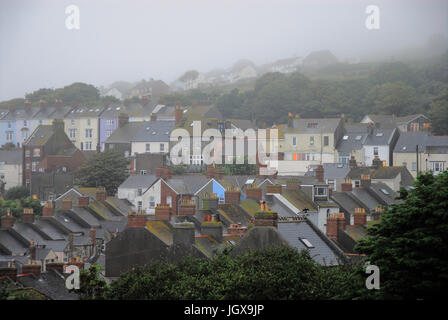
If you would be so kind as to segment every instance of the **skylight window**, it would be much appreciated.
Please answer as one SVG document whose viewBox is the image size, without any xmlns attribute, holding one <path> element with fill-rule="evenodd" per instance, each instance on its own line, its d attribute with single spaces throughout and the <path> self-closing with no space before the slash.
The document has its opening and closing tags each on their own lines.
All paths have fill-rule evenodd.
<svg viewBox="0 0 448 320">
<path fill-rule="evenodd" d="M 385 189 L 382 188 L 380 189 L 384 194 L 389 195 L 389 192 Z"/>
<path fill-rule="evenodd" d="M 359 141 L 360 139 L 361 141 L 362 136 L 356 136 L 355 140 Z"/>
<path fill-rule="evenodd" d="M 348 140 L 348 135 L 344 135 L 346 136 L 343 136 L 343 140 Z"/>
<path fill-rule="evenodd" d="M 375 135 L 378 137 L 380 137 L 384 135 L 382 134 L 384 133 L 380 132 Z"/>
<path fill-rule="evenodd" d="M 300 238 L 299 236 L 299 240 L 308 248 L 314 248 L 314 247 L 310 242 L 309 240 L 305 238 Z"/>
<path fill-rule="evenodd" d="M 245 184 L 253 184 L 255 180 L 256 179 L 248 179 Z"/>
</svg>

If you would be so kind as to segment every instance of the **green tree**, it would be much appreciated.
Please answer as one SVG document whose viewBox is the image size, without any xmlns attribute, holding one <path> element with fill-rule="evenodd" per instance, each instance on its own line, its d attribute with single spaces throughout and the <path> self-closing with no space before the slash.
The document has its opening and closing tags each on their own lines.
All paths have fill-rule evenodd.
<svg viewBox="0 0 448 320">
<path fill-rule="evenodd" d="M 448 89 L 445 89 L 444 93 L 438 97 L 434 99 L 430 106 L 429 116 L 430 116 L 432 124 L 432 129 L 434 134 L 439 135 L 448 135 Z"/>
<path fill-rule="evenodd" d="M 80 300 L 101 300 L 105 299 L 107 292 L 108 288 L 105 280 L 100 277 L 101 270 L 101 266 L 97 265 L 92 265 L 87 269 L 83 269 L 80 274 L 80 289 L 76 290 L 72 290 L 77 293 Z"/>
<path fill-rule="evenodd" d="M 30 193 L 29 188 L 28 188 L 24 186 L 16 186 L 18 187 L 13 187 L 8 189 L 5 194 L 5 199 L 8 200 L 16 200 L 24 198 L 29 197 Z"/>
<path fill-rule="evenodd" d="M 399 116 L 409 114 L 415 111 L 415 105 L 417 102 L 414 89 L 402 82 L 393 82 L 391 83 L 386 83 L 374 86 L 368 93 L 366 98 L 367 102 L 371 107 L 370 112 L 384 114 L 394 114 Z"/>
<path fill-rule="evenodd" d="M 299 251 L 288 246 L 284 246 L 265 250 L 252 251 L 233 257 L 228 251 L 220 252 L 213 261 L 187 258 L 176 264 L 172 264 L 160 261 L 122 274 L 119 280 L 112 282 L 105 298 L 122 300 L 131 299 L 184 299 L 193 300 L 198 299 L 251 300 L 255 299 L 280 300 L 290 299 L 294 300 L 317 299 L 354 299 L 375 297 L 374 293 L 365 288 L 365 274 L 359 265 L 345 265 L 333 267 L 322 266 L 314 261 L 307 250 Z"/>
<path fill-rule="evenodd" d="M 435 176 L 429 172 L 418 176 L 413 189 L 402 195 L 404 199 L 403 203 L 393 206 L 382 215 L 381 222 L 369 228 L 369 238 L 360 240 L 356 248 L 358 252 L 367 254 L 371 263 L 379 267 L 381 274 L 381 291 L 384 298 L 405 299 L 431 299 L 441 297 L 448 286 L 448 210 L 448 171 Z"/>
<path fill-rule="evenodd" d="M 119 185 L 126 179 L 128 175 L 126 171 L 129 163 L 127 159 L 118 151 L 114 150 L 108 150 L 106 151 L 95 155 L 82 165 L 76 174 L 76 183 L 85 187 L 92 187 L 103 186 L 106 188 L 108 195 L 115 195 Z"/>
</svg>

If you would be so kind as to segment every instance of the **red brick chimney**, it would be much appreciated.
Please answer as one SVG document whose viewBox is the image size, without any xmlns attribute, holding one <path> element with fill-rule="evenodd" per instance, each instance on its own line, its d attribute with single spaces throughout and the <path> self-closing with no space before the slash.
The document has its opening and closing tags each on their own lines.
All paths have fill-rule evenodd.
<svg viewBox="0 0 448 320">
<path fill-rule="evenodd" d="M 250 187 L 246 188 L 246 198 L 250 199 L 254 199 L 258 201 L 261 200 L 262 200 L 262 189 L 257 187 Z"/>
<path fill-rule="evenodd" d="M 349 166 L 350 168 L 354 168 L 357 167 L 357 163 L 355 157 L 352 155 L 349 161 Z"/>
<path fill-rule="evenodd" d="M 178 215 L 194 215 L 196 211 L 196 206 L 194 200 L 181 200 L 180 203 Z"/>
<path fill-rule="evenodd" d="M 120 128 L 127 124 L 129 121 L 129 117 L 128 115 L 124 113 L 120 113 L 118 117 L 118 127 Z"/>
<path fill-rule="evenodd" d="M 14 223 L 14 218 L 9 208 L 7 208 L 7 210 L 6 214 L 1 217 L 1 227 L 4 228 L 8 228 L 13 227 Z"/>
<path fill-rule="evenodd" d="M 281 194 L 282 192 L 282 186 L 280 185 L 267 185 L 266 188 L 266 193 L 274 193 Z"/>
<path fill-rule="evenodd" d="M 34 223 L 34 216 L 33 209 L 31 208 L 24 208 L 24 211 L 22 217 L 22 222 L 27 223 Z"/>
<path fill-rule="evenodd" d="M 146 226 L 147 217 L 146 215 L 131 213 L 133 214 L 128 215 L 128 222 L 126 228 L 133 227 L 140 227 L 142 228 Z"/>
<path fill-rule="evenodd" d="M 55 103 L 55 107 L 59 109 L 63 107 L 63 102 L 61 101 L 63 100 L 57 99 Z"/>
<path fill-rule="evenodd" d="M 52 203 L 50 202 L 48 202 L 44 205 L 43 210 L 43 216 L 45 217 L 49 216 L 53 216 L 54 214 L 54 208 Z"/>
<path fill-rule="evenodd" d="M 16 109 L 14 105 L 10 104 L 8 106 L 8 111 L 11 112 L 15 111 L 15 109 Z"/>
<path fill-rule="evenodd" d="M 36 255 L 37 247 L 35 244 L 34 240 L 31 240 L 30 243 L 30 249 L 29 247 L 30 253 L 30 258 L 33 262 L 34 261 L 36 260 L 37 253 Z"/>
<path fill-rule="evenodd" d="M 183 111 L 181 106 L 180 105 L 176 105 L 175 108 L 175 125 L 178 125 L 182 119 L 183 115 Z"/>
<path fill-rule="evenodd" d="M 36 277 L 40 277 L 41 273 L 41 265 L 37 264 L 26 264 L 22 266 L 22 274 L 32 274 L 36 276 Z"/>
<path fill-rule="evenodd" d="M 64 263 L 60 262 L 51 262 L 46 264 L 46 269 L 47 271 L 54 270 L 58 271 L 61 275 L 64 273 Z"/>
<path fill-rule="evenodd" d="M 324 169 L 322 165 L 318 165 L 315 170 L 315 174 L 316 178 L 319 182 L 324 182 Z"/>
<path fill-rule="evenodd" d="M 0 277 L 6 276 L 10 278 L 11 280 L 15 281 L 17 277 L 17 269 L 13 264 L 12 262 L 8 262 L 8 266 L 6 267 L 0 267 Z"/>
<path fill-rule="evenodd" d="M 72 199 L 68 198 L 64 198 L 62 201 L 62 207 L 61 209 L 65 211 L 67 210 L 71 210 L 72 208 Z"/>
<path fill-rule="evenodd" d="M 248 230 L 248 228 L 247 227 L 243 227 L 241 223 L 237 223 L 239 224 L 230 224 L 230 225 L 227 230 L 228 234 L 233 234 L 244 235 Z"/>
<path fill-rule="evenodd" d="M 158 178 L 169 179 L 172 177 L 172 174 L 169 167 L 165 166 L 161 166 L 163 167 L 158 167 L 156 170 L 156 174 Z"/>
<path fill-rule="evenodd" d="M 342 213 L 336 213 L 338 214 L 332 213 L 334 214 L 329 214 L 327 217 L 327 227 L 326 225 L 327 230 L 326 231 L 327 237 L 333 240 L 337 241 L 338 239 L 338 229 L 340 229 L 344 230 L 345 228 L 345 221 L 344 214 Z"/>
<path fill-rule="evenodd" d="M 361 187 L 366 188 L 370 187 L 371 183 L 371 179 L 370 175 L 362 175 L 361 180 Z"/>
<path fill-rule="evenodd" d="M 159 221 L 170 221 L 171 217 L 171 207 L 170 207 L 167 205 L 158 204 L 155 209 L 155 219 Z"/>
<path fill-rule="evenodd" d="M 367 216 L 364 208 L 355 208 L 354 219 L 354 224 L 357 225 L 366 225 L 367 223 Z"/>
<path fill-rule="evenodd" d="M 222 168 L 218 168 L 213 166 L 208 166 L 206 170 L 206 177 L 209 179 L 213 178 L 218 179 L 222 177 L 223 176 L 223 172 Z"/>
<path fill-rule="evenodd" d="M 352 191 L 352 183 L 351 179 L 345 179 L 345 182 L 341 184 L 341 191 L 344 192 L 348 192 Z"/>
<path fill-rule="evenodd" d="M 90 256 L 92 256 L 94 254 L 96 245 L 96 229 L 92 227 L 89 232 L 90 241 L 92 245 L 90 251 Z"/>
<path fill-rule="evenodd" d="M 85 207 L 89 206 L 89 196 L 80 196 L 78 199 L 78 206 L 81 207 Z"/>
<path fill-rule="evenodd" d="M 24 106 L 24 108 L 25 112 L 29 112 L 31 110 L 32 106 L 32 105 L 29 101 L 25 101 Z M 39 103 L 39 107 L 42 108 L 45 106 L 45 102 L 42 100 L 40 100 Z"/>
<path fill-rule="evenodd" d="M 232 188 L 227 188 L 225 191 L 225 203 L 229 203 L 238 204 L 240 203 L 241 192 L 238 188 L 230 187 Z"/>
<path fill-rule="evenodd" d="M 96 201 L 105 201 L 107 198 L 107 193 L 105 187 L 99 186 L 101 187 L 97 187 L 96 192 Z"/>
</svg>

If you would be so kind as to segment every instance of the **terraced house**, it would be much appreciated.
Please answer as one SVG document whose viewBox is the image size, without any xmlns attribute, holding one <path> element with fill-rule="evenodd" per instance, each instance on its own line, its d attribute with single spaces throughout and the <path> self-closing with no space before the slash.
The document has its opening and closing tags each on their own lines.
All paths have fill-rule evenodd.
<svg viewBox="0 0 448 320">
<path fill-rule="evenodd" d="M 33 107 L 30 103 L 26 102 L 23 108 L 18 108 L 10 106 L 7 113 L 0 119 L 1 123 L 0 127 L 2 131 L 1 134 L 2 137 L 1 140 L 2 145 L 8 143 L 14 143 L 17 147 L 21 147 L 24 141 L 29 137 L 36 127 L 37 123 L 32 121 L 35 115 L 39 112 L 40 108 L 38 107 Z"/>
<path fill-rule="evenodd" d="M 64 118 L 65 128 L 65 132 L 70 139 L 77 148 L 83 151 L 96 150 L 100 149 L 100 134 L 99 117 L 104 108 L 96 106 L 92 107 L 84 106 L 80 106 L 72 109 Z"/>
<path fill-rule="evenodd" d="M 288 123 L 283 132 L 284 139 L 283 146 L 284 160 L 279 162 L 279 174 L 302 174 L 306 172 L 309 165 L 323 163 L 331 163 L 337 161 L 337 155 L 336 146 L 343 135 L 343 121 L 339 118 L 317 119 L 305 119 L 295 118 L 294 120 L 290 113 Z"/>
</svg>

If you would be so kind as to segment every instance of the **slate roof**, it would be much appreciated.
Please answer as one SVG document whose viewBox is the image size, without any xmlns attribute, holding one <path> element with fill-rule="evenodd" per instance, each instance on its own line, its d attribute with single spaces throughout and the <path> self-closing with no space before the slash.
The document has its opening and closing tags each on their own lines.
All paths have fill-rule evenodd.
<svg viewBox="0 0 448 320">
<path fill-rule="evenodd" d="M 203 187 L 211 180 L 205 177 L 207 176 L 199 175 L 186 175 L 182 176 L 175 176 L 170 179 L 166 179 L 165 182 L 171 187 L 179 194 L 186 194 L 193 195 L 197 192 Z"/>
<path fill-rule="evenodd" d="M 344 163 L 323 163 L 322 165 L 324 169 L 324 179 L 345 179 L 350 171 L 350 167 L 349 164 Z M 306 173 L 307 176 L 315 176 L 315 170 L 317 166 L 318 165 L 313 165 L 312 167 L 311 165 L 311 170 Z"/>
<path fill-rule="evenodd" d="M 357 201 L 358 199 L 362 204 L 372 212 L 374 212 L 377 207 L 377 206 L 382 205 L 371 195 L 370 195 L 368 191 L 363 188 L 354 188 L 351 192 L 352 195 L 356 197 Z"/>
<path fill-rule="evenodd" d="M 293 119 L 293 128 L 291 129 L 286 128 L 287 132 L 306 133 L 334 133 L 342 120 L 339 118 L 321 118 L 323 119 L 316 118 L 311 119 Z M 317 125 L 312 127 L 308 125 L 312 123 L 317 123 Z"/>
<path fill-rule="evenodd" d="M 341 139 L 340 139 L 336 148 L 338 151 L 345 152 L 349 152 L 353 150 L 358 150 L 362 149 L 364 143 L 368 137 L 368 133 L 345 133 Z M 343 138 L 348 137 L 345 139 Z"/>
<path fill-rule="evenodd" d="M 352 167 L 347 175 L 347 178 L 349 178 L 353 180 L 360 180 L 362 176 L 363 175 L 370 174 L 377 169 L 369 167 L 354 167 L 353 169 Z"/>
<path fill-rule="evenodd" d="M 397 130 L 396 128 L 390 129 L 380 129 L 374 128 L 372 134 L 368 135 L 364 142 L 364 145 L 389 145 L 394 135 Z"/>
<path fill-rule="evenodd" d="M 303 222 L 284 222 L 278 223 L 278 232 L 291 246 L 300 250 L 308 250 L 313 260 L 322 265 L 339 265 L 339 261 L 338 257 L 333 250 L 311 226 L 307 220 Z M 309 248 L 299 239 L 307 239 L 313 247 Z"/>
<path fill-rule="evenodd" d="M 347 193 L 345 192 L 333 192 L 331 199 L 335 202 L 342 208 L 346 211 L 351 214 L 355 214 L 355 208 L 358 208 L 362 206 L 352 197 Z"/>
<path fill-rule="evenodd" d="M 53 135 L 54 133 L 53 126 L 51 125 L 39 125 L 32 134 L 30 138 L 25 142 L 26 145 L 37 146 L 44 146 Z"/>
<path fill-rule="evenodd" d="M 5 164 L 14 164 L 19 165 L 17 164 L 22 164 L 22 153 L 21 149 L 7 150 L 1 150 L 0 148 L 0 162 L 5 162 Z"/>
<path fill-rule="evenodd" d="M 65 118 L 73 119 L 80 118 L 98 118 L 101 113 L 102 112 L 104 107 L 94 106 L 77 106 L 65 115 Z"/>
<path fill-rule="evenodd" d="M 42 236 L 42 234 L 37 231 L 27 223 L 17 222 L 14 223 L 13 229 L 29 242 L 32 240 L 37 244 L 46 244 L 47 238 Z"/>
<path fill-rule="evenodd" d="M 147 122 L 141 121 L 139 122 L 129 122 L 121 127 L 119 127 L 113 131 L 113 132 L 108 138 L 105 142 L 106 143 L 130 143 L 145 124 Z"/>
<path fill-rule="evenodd" d="M 231 119 L 227 120 L 229 121 L 238 128 L 244 131 L 248 129 L 252 129 L 256 130 L 256 125 L 253 121 L 244 119 Z"/>
<path fill-rule="evenodd" d="M 0 230 L 0 251 L 2 251 L 5 249 L 10 252 L 3 252 L 6 254 L 18 255 L 22 255 L 26 252 L 27 248 L 22 242 L 17 239 L 6 230 Z"/>
<path fill-rule="evenodd" d="M 22 119 L 27 120 L 32 119 L 35 115 L 41 109 L 38 107 L 32 107 L 28 110 L 23 109 L 15 109 L 14 111 L 10 111 L 1 119 L 4 120 L 18 120 Z"/>
<path fill-rule="evenodd" d="M 383 124 L 404 124 L 412 121 L 419 117 L 423 116 L 423 117 L 427 118 L 427 117 L 421 114 L 416 114 L 398 117 L 393 115 L 386 115 L 370 114 L 369 117 L 372 121 Z"/>
<path fill-rule="evenodd" d="M 138 174 L 139 175 L 131 175 L 118 187 L 127 189 L 125 188 L 135 189 L 142 188 L 143 191 L 148 188 L 152 185 L 158 180 L 157 176 L 149 174 L 142 175 Z"/>
<path fill-rule="evenodd" d="M 170 142 L 170 134 L 174 127 L 174 121 L 150 121 L 148 122 L 143 122 L 145 123 L 131 140 L 133 142 Z"/>
<path fill-rule="evenodd" d="M 399 153 L 416 153 L 416 145 L 418 145 L 420 150 L 425 150 L 426 146 L 428 142 L 428 133 L 424 132 L 402 132 L 400 136 L 393 151 Z"/>
<path fill-rule="evenodd" d="M 402 201 L 394 199 L 399 195 L 396 193 L 390 188 L 385 184 L 381 182 L 376 182 L 371 184 L 369 188 L 371 192 L 372 192 L 389 205 L 400 203 Z"/>
<path fill-rule="evenodd" d="M 65 279 L 63 275 L 54 270 L 50 270 L 44 273 L 41 273 L 40 278 L 33 275 L 22 276 L 17 278 L 17 281 L 26 287 L 30 287 L 34 288 L 48 297 L 54 300 L 77 300 L 78 298 L 75 293 L 69 293 L 65 285 Z"/>
<path fill-rule="evenodd" d="M 53 240 L 63 240 L 67 238 L 66 233 L 65 233 L 50 222 L 50 219 L 46 218 L 41 218 L 35 222 L 35 225 Z"/>
</svg>

